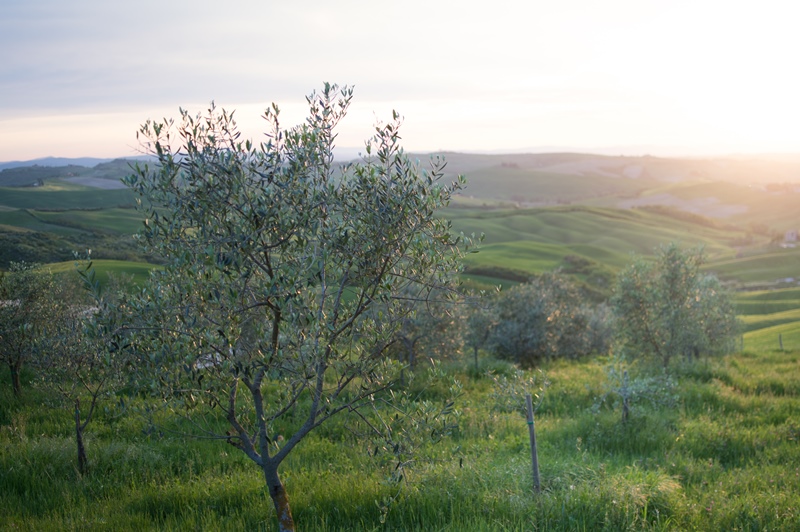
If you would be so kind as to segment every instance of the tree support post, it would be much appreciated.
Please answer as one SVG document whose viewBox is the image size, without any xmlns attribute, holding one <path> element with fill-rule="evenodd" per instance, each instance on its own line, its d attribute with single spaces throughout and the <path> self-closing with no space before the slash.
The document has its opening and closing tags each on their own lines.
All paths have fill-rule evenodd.
<svg viewBox="0 0 800 532">
<path fill-rule="evenodd" d="M 529 433 L 531 448 L 532 467 L 533 479 L 533 489 L 535 493 L 539 493 L 541 490 L 538 457 L 538 450 L 536 440 L 534 417 L 531 394 L 526 394 L 527 420 L 527 424 L 529 429 Z"/>
</svg>

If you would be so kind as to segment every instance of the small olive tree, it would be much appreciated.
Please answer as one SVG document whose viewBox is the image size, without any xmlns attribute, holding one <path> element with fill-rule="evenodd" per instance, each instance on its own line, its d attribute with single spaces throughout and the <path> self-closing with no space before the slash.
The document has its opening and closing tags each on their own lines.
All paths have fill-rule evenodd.
<svg viewBox="0 0 800 532">
<path fill-rule="evenodd" d="M 579 291 L 571 282 L 558 272 L 544 274 L 528 282 L 499 293 L 494 302 L 495 310 L 487 346 L 500 357 L 511 360 L 522 366 L 535 367 L 544 361 L 560 357 L 575 358 L 591 353 L 594 343 L 590 322 L 592 315 L 591 310 L 584 303 Z"/>
<path fill-rule="evenodd" d="M 616 317 L 617 337 L 621 353 L 631 357 L 657 360 L 666 368 L 675 357 L 697 358 L 701 354 L 716 354 L 728 352 L 734 347 L 738 326 L 732 299 L 715 276 L 700 271 L 704 259 L 700 249 L 683 251 L 675 243 L 659 247 L 654 262 L 639 258 L 619 273 L 614 295 L 610 301 Z"/>
<path fill-rule="evenodd" d="M 37 342 L 37 351 L 31 362 L 37 373 L 35 383 L 39 386 L 55 392 L 65 410 L 70 413 L 74 421 L 77 455 L 78 470 L 82 475 L 88 472 L 89 466 L 84 439 L 85 432 L 101 403 L 112 399 L 124 382 L 129 368 L 124 339 L 115 333 L 118 315 L 124 308 L 125 293 L 120 284 L 111 280 L 106 288 L 101 289 L 91 262 L 87 261 L 77 264 L 77 273 L 85 289 L 82 295 L 76 286 L 71 292 L 76 298 L 65 307 L 60 319 L 49 324 L 46 335 Z"/>
<path fill-rule="evenodd" d="M 678 401 L 676 393 L 677 384 L 673 378 L 662 368 L 660 372 L 647 372 L 639 375 L 635 367 L 619 355 L 612 357 L 606 368 L 606 380 L 604 393 L 595 399 L 593 409 L 596 414 L 605 405 L 621 410 L 621 422 L 626 423 L 629 419 L 634 406 L 643 402 L 648 402 L 654 407 L 662 407 L 673 408 Z"/>
<path fill-rule="evenodd" d="M 64 283 L 58 283 L 50 271 L 36 264 L 20 263 L 11 262 L 9 271 L 0 273 L 0 358 L 10 370 L 11 382 L 14 395 L 18 397 L 22 394 L 21 376 L 23 369 L 36 355 L 42 347 L 42 342 L 48 338 L 54 328 L 60 326 L 68 317 L 70 310 L 70 304 Z"/>
<path fill-rule="evenodd" d="M 398 359 L 405 361 L 413 371 L 420 356 L 438 360 L 452 359 L 460 355 L 463 348 L 463 338 L 462 331 L 465 325 L 462 314 L 462 306 L 452 299 L 457 293 L 454 283 L 453 286 L 440 289 L 432 293 L 425 287 L 417 287 L 417 290 L 406 295 L 407 313 L 402 319 L 395 337 L 395 343 L 392 349 Z"/>
<path fill-rule="evenodd" d="M 467 300 L 468 304 L 463 307 L 462 313 L 464 316 L 461 331 L 464 346 L 472 349 L 473 367 L 476 374 L 479 370 L 479 351 L 488 346 L 492 331 L 496 324 L 497 319 L 494 295 L 499 291 L 501 287 L 497 287 L 495 292 L 476 291 Z"/>
<path fill-rule="evenodd" d="M 409 312 L 409 293 L 417 300 L 444 284 L 460 266 L 461 243 L 437 212 L 464 183 L 441 184 L 444 161 L 434 158 L 430 170 L 422 170 L 406 156 L 399 144 L 399 117 L 377 127 L 361 161 L 341 168 L 333 164 L 335 129 L 351 103 L 352 89 L 325 84 L 323 91 L 308 96 L 309 115 L 304 124 L 286 130 L 280 126 L 278 106 L 274 105 L 263 115 L 269 127 L 265 141 L 257 145 L 241 139 L 232 115 L 212 107 L 205 116 L 193 116 L 182 110 L 179 122 L 146 122 L 138 133 L 146 151 L 157 157 L 157 164 L 140 166 L 128 180 L 147 219 L 142 238 L 147 249 L 165 258 L 165 268 L 153 275 L 150 285 L 130 304 L 143 323 L 130 328 L 141 379 L 183 412 L 200 407 L 211 422 L 202 429 L 243 451 L 262 470 L 282 531 L 295 529 L 288 497 L 279 475 L 279 466 L 309 433 L 339 413 L 353 413 L 359 421 L 392 442 L 395 452 L 407 445 L 392 428 L 399 410 L 392 410 L 392 422 L 381 416 L 381 407 L 397 405 L 392 392 L 403 366 L 385 354 Z M 453 407 L 448 401 L 437 412 L 427 412 L 420 434 L 438 434 Z M 220 432 L 220 420 L 229 430 Z"/>
</svg>

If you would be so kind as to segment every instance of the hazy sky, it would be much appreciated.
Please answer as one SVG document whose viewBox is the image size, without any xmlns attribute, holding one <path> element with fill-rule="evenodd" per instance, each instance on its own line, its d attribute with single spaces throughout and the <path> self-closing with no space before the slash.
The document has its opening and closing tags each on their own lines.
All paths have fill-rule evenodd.
<svg viewBox="0 0 800 532">
<path fill-rule="evenodd" d="M 0 162 L 47 156 L 124 156 L 136 153 L 136 129 L 148 118 L 176 117 L 179 106 L 200 112 L 214 99 L 218 106 L 236 110 L 244 134 L 258 139 L 262 126 L 259 115 L 271 101 L 282 106 L 285 125 L 303 120 L 304 96 L 327 81 L 355 86 L 355 102 L 340 132 L 339 146 L 361 147 L 376 119 L 388 119 L 393 108 L 405 117 L 402 134 L 407 150 L 520 150 L 550 148 L 636 154 L 645 152 L 666 154 L 800 151 L 800 30 L 800 8 L 788 0 L 623 0 L 472 1 L 407 0 L 387 3 L 374 0 L 218 1 L 1 0 L 0 5 Z"/>
</svg>

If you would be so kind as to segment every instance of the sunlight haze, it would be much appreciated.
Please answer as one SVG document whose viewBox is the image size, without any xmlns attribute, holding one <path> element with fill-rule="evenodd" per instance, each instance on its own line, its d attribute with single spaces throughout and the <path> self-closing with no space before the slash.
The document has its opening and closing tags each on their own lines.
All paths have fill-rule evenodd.
<svg viewBox="0 0 800 532">
<path fill-rule="evenodd" d="M 137 154 L 136 130 L 147 118 L 177 117 L 179 106 L 198 113 L 214 100 L 218 106 L 234 110 L 246 136 L 258 139 L 263 129 L 259 116 L 272 101 L 280 104 L 287 127 L 303 119 L 304 96 L 327 81 L 355 86 L 354 106 L 340 130 L 339 147 L 359 148 L 377 120 L 388 120 L 394 108 L 404 117 L 403 138 L 407 151 L 581 151 L 623 154 L 701 155 L 800 151 L 800 74 L 793 58 L 800 45 L 795 5 L 775 0 L 759 2 L 687 1 L 659 2 L 630 0 L 541 2 L 431 2 L 377 3 L 364 1 L 283 3 L 233 0 L 223 5 L 206 1 L 114 3 L 85 0 L 72 2 L 8 0 L 0 8 L 0 162 L 43 157 L 117 157 Z"/>
</svg>

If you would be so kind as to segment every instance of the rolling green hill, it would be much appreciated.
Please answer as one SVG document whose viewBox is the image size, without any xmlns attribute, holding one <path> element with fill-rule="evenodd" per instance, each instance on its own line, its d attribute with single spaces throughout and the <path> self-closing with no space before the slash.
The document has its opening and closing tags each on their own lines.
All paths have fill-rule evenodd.
<svg viewBox="0 0 800 532">
<path fill-rule="evenodd" d="M 450 208 L 443 214 L 453 222 L 454 229 L 466 234 L 484 232 L 485 239 L 479 253 L 470 255 L 465 259 L 466 272 L 499 280 L 516 280 L 559 267 L 568 272 L 575 269 L 576 258 L 585 264 L 577 276 L 603 292 L 610 287 L 614 272 L 631 261 L 631 254 L 652 255 L 656 247 L 674 241 L 688 247 L 702 246 L 708 261 L 708 270 L 720 270 L 724 278 L 734 280 L 738 275 L 745 281 L 773 282 L 786 274 L 791 265 L 791 250 L 774 250 L 765 261 L 758 262 L 760 255 L 738 260 L 746 233 L 735 228 L 721 226 L 703 217 L 686 217 L 680 212 L 639 209 L 625 210 L 579 206 L 560 206 L 534 209 L 503 209 Z M 752 253 L 759 252 L 770 243 L 764 238 L 749 244 Z"/>
<path fill-rule="evenodd" d="M 60 184 L 31 188 L 0 188 L 0 206 L 13 209 L 61 210 L 78 209 L 97 209 L 123 207 L 132 207 L 134 203 L 133 194 L 127 189 L 108 190 L 77 185 L 58 183 Z"/>
<path fill-rule="evenodd" d="M 504 166 L 495 166 L 478 170 L 470 173 L 467 187 L 463 193 L 466 197 L 491 199 L 516 202 L 522 206 L 536 206 L 571 203 L 603 197 L 612 198 L 637 196 L 655 184 L 650 180 L 641 180 L 623 179 L 601 175 L 588 178 L 582 175 L 549 172 Z"/>
<path fill-rule="evenodd" d="M 607 297 L 617 271 L 631 261 L 631 254 L 650 255 L 658 245 L 674 241 L 686 247 L 702 246 L 708 260 L 707 267 L 733 286 L 752 288 L 781 286 L 779 280 L 798 277 L 799 252 L 776 246 L 787 228 L 800 227 L 800 210 L 796 209 L 800 176 L 800 158 L 722 159 L 673 159 L 650 157 L 614 157 L 572 153 L 499 155 L 446 153 L 447 173 L 466 173 L 469 186 L 442 215 L 450 219 L 456 231 L 487 235 L 479 253 L 467 256 L 465 279 L 482 286 L 521 282 L 540 272 L 560 267 L 598 298 Z M 97 258 L 143 261 L 130 236 L 142 225 L 129 190 L 100 188 L 130 172 L 130 161 L 117 160 L 91 168 L 75 167 L 56 168 L 47 176 L 47 167 L 3 170 L 4 177 L 34 173 L 42 187 L 0 187 L 0 268 L 11 260 L 39 260 L 49 256 L 52 262 L 69 260 L 73 250 L 93 249 Z"/>
<path fill-rule="evenodd" d="M 795 286 L 791 288 L 742 292 L 738 292 L 735 297 L 736 305 L 742 324 L 743 339 L 742 344 L 743 351 L 760 352 L 780 349 L 781 341 L 786 351 L 800 349 L 800 287 Z"/>
</svg>

